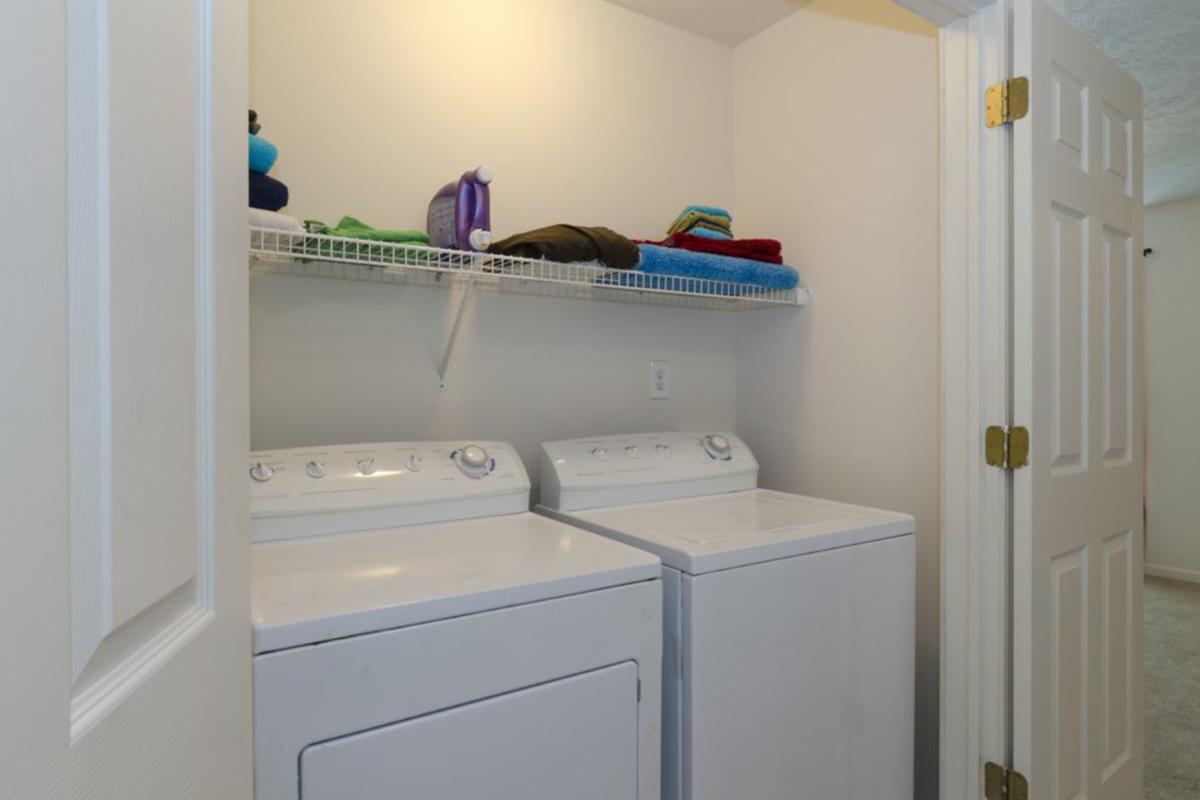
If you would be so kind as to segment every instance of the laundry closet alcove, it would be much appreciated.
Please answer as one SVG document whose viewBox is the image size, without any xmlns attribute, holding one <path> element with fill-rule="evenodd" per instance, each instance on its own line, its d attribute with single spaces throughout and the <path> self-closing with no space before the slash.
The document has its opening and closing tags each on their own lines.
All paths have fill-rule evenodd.
<svg viewBox="0 0 1200 800">
<path fill-rule="evenodd" d="M 609 2 L 605 0 L 350 0 L 340 4 L 251 0 L 250 104 L 280 155 L 271 172 L 291 189 L 286 213 L 331 223 L 347 214 L 381 228 L 423 229 L 430 200 L 440 187 L 481 164 L 491 168 L 491 225 L 497 238 L 557 223 L 607 227 L 635 240 L 662 240 L 680 210 L 695 203 L 728 209 L 735 237 L 779 239 L 784 262 L 799 270 L 800 289 L 780 296 L 654 282 L 606 285 L 597 269 L 477 255 L 423 253 L 401 243 L 319 259 L 320 237 L 259 231 L 250 237 L 251 443 L 254 450 L 373 441 L 467 439 L 511 441 L 537 486 L 540 442 L 622 432 L 678 430 L 734 430 L 758 457 L 762 487 L 911 512 L 917 520 L 917 797 L 936 784 L 938 624 L 938 466 L 932 445 L 939 437 L 937 29 L 889 0 L 743 0 L 739 2 Z M 650 361 L 670 365 L 669 398 L 651 398 Z"/>
</svg>

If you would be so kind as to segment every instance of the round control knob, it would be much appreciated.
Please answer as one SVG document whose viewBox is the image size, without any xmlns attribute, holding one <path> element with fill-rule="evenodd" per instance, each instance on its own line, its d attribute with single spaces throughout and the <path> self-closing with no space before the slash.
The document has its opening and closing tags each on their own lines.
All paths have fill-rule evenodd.
<svg viewBox="0 0 1200 800">
<path fill-rule="evenodd" d="M 655 446 L 655 450 L 657 454 L 661 457 L 665 457 L 669 455 L 670 451 L 670 447 L 666 444 L 660 443 Z"/>
<path fill-rule="evenodd" d="M 322 462 L 315 460 L 310 460 L 306 465 L 305 469 L 309 477 L 316 479 L 323 478 L 327 473 L 326 467 Z"/>
<path fill-rule="evenodd" d="M 377 469 L 374 456 L 370 456 L 359 459 L 357 462 L 357 467 L 359 474 L 366 476 L 374 474 Z"/>
<path fill-rule="evenodd" d="M 478 445 L 469 445 L 458 451 L 456 460 L 461 471 L 472 478 L 481 478 L 489 472 L 490 458 L 486 450 Z"/>
<path fill-rule="evenodd" d="M 606 448 L 602 447 L 595 447 L 590 451 L 592 456 L 601 461 L 607 460 L 608 453 Z"/>
<path fill-rule="evenodd" d="M 408 470 L 412 472 L 416 472 L 423 469 L 424 463 L 423 459 L 419 453 L 412 453 L 406 460 L 405 465 Z"/>
<path fill-rule="evenodd" d="M 257 462 L 250 468 L 250 475 L 253 480 L 260 482 L 268 482 L 275 474 L 276 470 L 272 467 L 262 462 Z"/>
<path fill-rule="evenodd" d="M 624 448 L 627 456 L 634 459 L 639 458 L 640 454 L 639 449 L 637 445 L 629 445 Z"/>
<path fill-rule="evenodd" d="M 702 441 L 705 450 L 711 458 L 722 460 L 729 460 L 731 457 L 731 446 L 728 440 L 723 436 L 719 434 L 713 434 L 704 437 Z"/>
</svg>

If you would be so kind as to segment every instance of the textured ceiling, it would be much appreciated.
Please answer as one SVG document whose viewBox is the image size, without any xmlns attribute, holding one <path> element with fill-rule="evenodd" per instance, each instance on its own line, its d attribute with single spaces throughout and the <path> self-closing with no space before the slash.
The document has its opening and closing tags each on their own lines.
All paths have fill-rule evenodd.
<svg viewBox="0 0 1200 800">
<path fill-rule="evenodd" d="M 1200 196 L 1200 0 L 1066 0 L 1067 19 L 1142 84 L 1144 92 L 1145 136 L 1145 201 L 1147 205 Z"/>
<path fill-rule="evenodd" d="M 608 0 L 610 2 L 725 44 L 736 45 L 780 20 L 796 9 L 804 6 L 812 0 Z"/>
</svg>

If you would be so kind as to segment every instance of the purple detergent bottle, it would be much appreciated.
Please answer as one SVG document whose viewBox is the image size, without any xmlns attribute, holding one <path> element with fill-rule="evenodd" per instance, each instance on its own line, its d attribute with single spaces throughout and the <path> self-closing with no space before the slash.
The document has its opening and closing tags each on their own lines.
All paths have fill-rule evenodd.
<svg viewBox="0 0 1200 800">
<path fill-rule="evenodd" d="M 431 245 L 437 247 L 473 251 L 486 251 L 492 240 L 490 224 L 490 196 L 489 185 L 493 178 L 492 170 L 481 166 L 464 174 L 457 182 L 448 184 L 437 193 L 429 204 L 427 218 L 427 230 Z"/>
</svg>

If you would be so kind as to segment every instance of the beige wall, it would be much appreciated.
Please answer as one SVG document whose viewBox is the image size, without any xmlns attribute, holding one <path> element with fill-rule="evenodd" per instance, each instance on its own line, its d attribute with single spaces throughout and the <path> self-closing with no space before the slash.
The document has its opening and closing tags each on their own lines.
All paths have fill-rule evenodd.
<svg viewBox="0 0 1200 800">
<path fill-rule="evenodd" d="M 659 237 L 684 204 L 728 201 L 732 193 L 731 51 L 723 46 L 598 0 L 339 0 L 253 0 L 251 101 L 264 125 L 262 134 L 280 147 L 277 175 L 291 187 L 291 212 L 332 221 L 347 213 L 379 227 L 424 227 L 427 202 L 439 187 L 482 162 L 494 169 L 493 226 L 500 235 L 561 221 L 610 226 L 630 236 Z"/>
<path fill-rule="evenodd" d="M 735 217 L 742 235 L 775 235 L 813 293 L 814 305 L 803 313 L 769 312 L 739 316 L 736 364 L 738 429 L 759 457 L 765 486 L 909 512 L 917 519 L 918 581 L 917 798 L 937 796 L 939 595 L 939 469 L 937 71 L 935 30 L 886 0 L 818 0 L 735 50 Z"/>
<path fill-rule="evenodd" d="M 500 235 L 555 222 L 606 225 L 631 236 L 659 237 L 684 204 L 730 202 L 732 195 L 732 52 L 725 47 L 598 0 L 348 0 L 334 4 L 312 0 L 253 0 L 251 93 L 266 136 L 281 149 L 275 174 L 291 187 L 290 213 L 332 221 L 347 213 L 380 227 L 423 227 L 427 201 L 441 185 L 481 162 L 493 168 L 493 226 Z M 434 376 L 456 295 L 445 291 L 260 275 L 252 281 L 252 426 L 254 447 L 268 447 L 391 438 L 475 437 L 513 440 L 532 470 L 541 440 L 636 430 L 734 426 L 732 314 L 481 293 L 469 311 L 445 388 L 439 391 Z M 648 360 L 671 362 L 672 399 L 650 401 Z"/>
<path fill-rule="evenodd" d="M 1145 260 L 1144 296 L 1148 491 L 1147 495 L 1146 556 L 1147 571 L 1164 576 L 1200 582 L 1200 494 L 1195 490 L 1200 480 L 1200 419 L 1195 412 L 1200 405 L 1200 358 L 1197 354 L 1197 343 L 1200 339 L 1200 319 L 1194 305 L 1200 294 L 1200 198 L 1147 208 L 1145 212 L 1145 244 L 1154 250 Z"/>
</svg>

